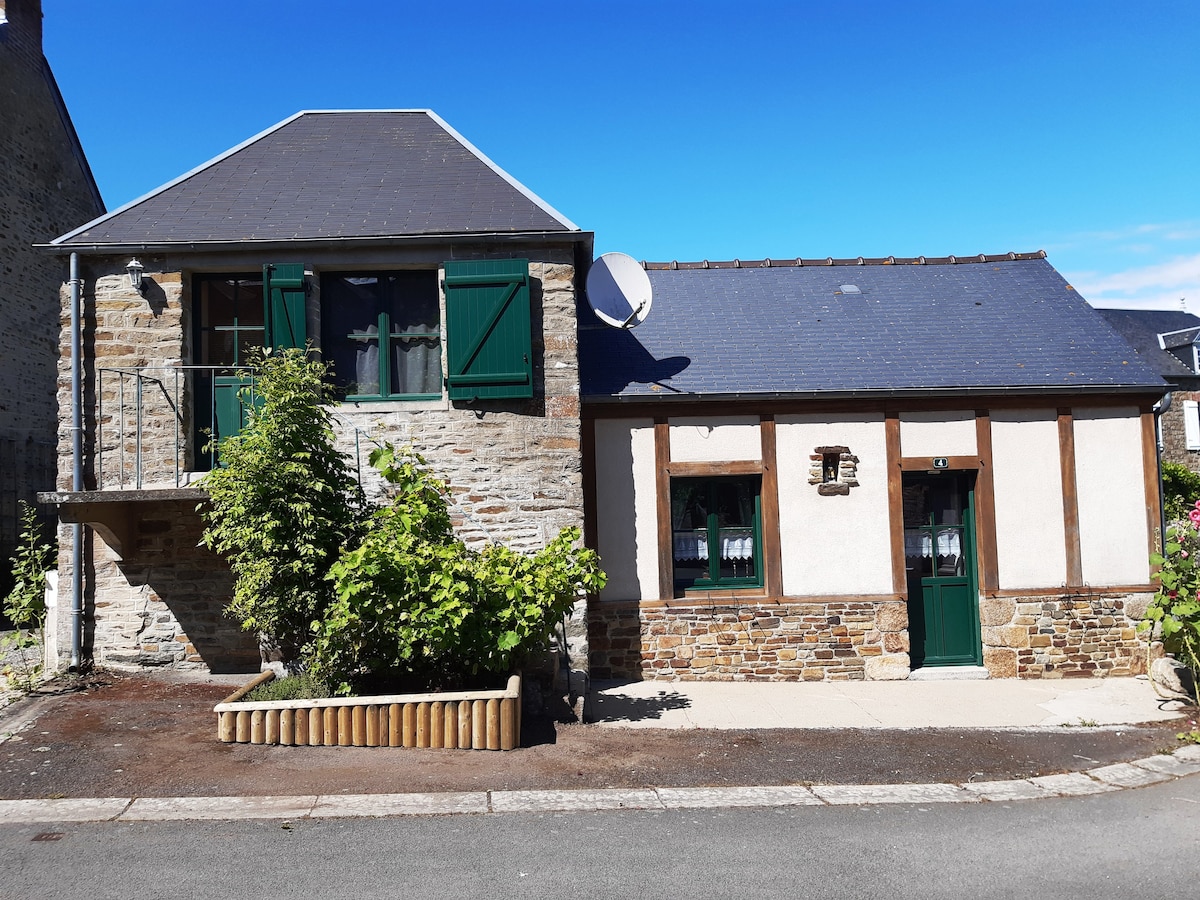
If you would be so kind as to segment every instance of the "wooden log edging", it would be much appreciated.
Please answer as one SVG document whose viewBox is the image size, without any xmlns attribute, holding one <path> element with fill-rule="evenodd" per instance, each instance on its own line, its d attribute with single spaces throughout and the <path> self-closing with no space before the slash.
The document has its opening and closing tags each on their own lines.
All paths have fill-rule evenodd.
<svg viewBox="0 0 1200 900">
<path fill-rule="evenodd" d="M 267 671 L 215 706 L 219 742 L 303 746 L 362 746 L 510 750 L 519 746 L 521 719 L 521 675 L 511 675 L 504 690 L 475 691 L 250 702 L 240 700 L 253 688 L 274 678 L 273 672 Z"/>
</svg>

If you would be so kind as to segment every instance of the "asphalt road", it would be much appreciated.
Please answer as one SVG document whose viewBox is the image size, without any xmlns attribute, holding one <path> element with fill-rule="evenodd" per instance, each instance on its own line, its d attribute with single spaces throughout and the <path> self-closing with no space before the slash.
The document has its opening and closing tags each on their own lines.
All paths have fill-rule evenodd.
<svg viewBox="0 0 1200 900">
<path fill-rule="evenodd" d="M 930 898 L 1054 896 L 1055 900 L 1082 898 L 1183 898 L 1195 896 L 1200 877 L 1200 775 L 1149 787 L 1077 798 L 982 804 L 934 804 L 649 812 L 560 813 L 326 820 L 0 826 L 0 898 L 137 898 L 322 897 L 369 898 L 727 898 L 731 897 Z"/>
</svg>

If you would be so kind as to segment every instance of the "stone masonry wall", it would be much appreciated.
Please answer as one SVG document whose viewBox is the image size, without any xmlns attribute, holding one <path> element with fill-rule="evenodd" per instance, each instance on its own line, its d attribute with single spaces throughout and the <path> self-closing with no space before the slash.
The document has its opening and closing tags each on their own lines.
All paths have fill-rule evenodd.
<svg viewBox="0 0 1200 900">
<path fill-rule="evenodd" d="M 55 367 L 58 350 L 57 286 L 67 278 L 65 261 L 33 248 L 33 244 L 47 242 L 100 214 L 103 209 L 42 51 L 42 12 L 39 0 L 5 0 L 6 24 L 0 24 L 0 591 L 8 581 L 8 561 L 17 536 L 17 500 L 34 501 L 36 492 L 50 490 L 54 482 Z"/>
<path fill-rule="evenodd" d="M 824 681 L 905 679 L 910 671 L 907 609 L 904 603 L 847 600 L 806 603 L 799 599 L 728 606 L 639 604 L 627 602 L 594 603 L 589 610 L 591 677 L 655 680 L 785 680 Z M 1148 643 L 1135 629 L 1149 601 L 1149 594 L 1109 595 L 1098 593 L 1011 598 L 984 598 L 980 607 L 984 664 L 994 678 L 1096 677 L 1145 674 Z"/>
<path fill-rule="evenodd" d="M 1184 419 L 1184 400 L 1200 400 L 1200 391 L 1174 390 L 1172 394 L 1171 407 L 1159 419 L 1163 444 L 1162 461 L 1177 463 L 1185 466 L 1192 471 L 1200 473 L 1200 450 L 1187 450 Z"/>
<path fill-rule="evenodd" d="M 134 543 L 120 559 L 95 534 L 89 537 L 92 547 L 87 597 L 93 623 L 93 655 L 96 663 L 208 669 L 212 671 L 255 671 L 261 657 L 254 636 L 240 632 L 222 612 L 232 594 L 232 577 L 222 560 L 199 544 L 203 525 L 194 501 L 144 503 Z M 70 529 L 62 529 L 69 544 Z"/>
<path fill-rule="evenodd" d="M 530 263 L 536 397 L 527 401 L 493 401 L 458 405 L 447 402 L 342 403 L 334 409 L 340 446 L 355 455 L 357 438 L 368 493 L 379 490 L 366 463 L 372 439 L 413 445 L 452 489 L 457 530 L 467 542 L 498 541 L 524 551 L 541 547 L 565 526 L 582 526 L 582 489 L 573 253 L 569 247 L 541 249 L 542 259 Z M 189 363 L 189 260 L 142 256 L 147 282 L 143 297 L 129 288 L 123 270 L 128 258 L 86 259 L 83 273 L 86 315 L 84 325 L 86 489 L 134 488 L 136 460 L 141 459 L 142 487 L 175 487 L 176 435 L 192 443 L 188 393 L 175 394 L 174 377 L 180 365 Z M 186 506 L 152 514 L 136 503 L 134 512 L 173 545 L 153 560 L 154 582 L 148 582 L 141 556 L 119 564 L 101 539 L 88 530 L 96 616 L 93 644 L 98 658 L 148 664 L 212 664 L 206 650 L 223 659 L 241 637 L 229 622 L 197 612 L 197 595 L 205 591 L 215 610 L 229 597 L 228 574 L 216 557 L 177 555 L 187 540 L 198 541 L 200 526 Z M 59 378 L 59 490 L 70 490 L 70 336 L 64 287 Z M 587 643 L 583 602 L 564 626 L 562 638 L 578 689 L 586 675 Z M 120 417 L 121 381 L 108 373 L 100 389 L 97 370 L 155 366 L 143 383 L 140 457 L 137 453 L 133 381 L 126 379 L 124 428 Z M 63 528 L 60 543 L 61 584 L 69 584 L 70 530 Z M 222 271 L 253 271 L 262 261 L 228 260 Z M 179 455 L 186 469 L 194 448 L 185 445 Z M 105 452 L 102 472 L 95 452 L 98 437 Z M 486 254 L 485 249 L 456 250 L 455 256 Z M 60 631 L 59 647 L 69 647 L 69 635 Z M 230 631 L 222 635 L 209 634 L 208 628 Z"/>
<path fill-rule="evenodd" d="M 1094 593 L 1012 598 L 985 598 L 980 605 L 985 665 L 993 677 L 1050 678 L 1145 674 L 1147 665 L 1147 640 L 1136 632 L 1136 624 L 1142 617 L 1151 598 L 1149 594 L 1112 594 Z"/>
<path fill-rule="evenodd" d="M 642 606 L 625 602 L 595 603 L 589 610 L 592 677 L 656 680 L 838 681 L 903 679 L 909 674 L 907 612 L 904 603 L 846 600 L 842 601 L 753 603 L 737 606 Z"/>
</svg>

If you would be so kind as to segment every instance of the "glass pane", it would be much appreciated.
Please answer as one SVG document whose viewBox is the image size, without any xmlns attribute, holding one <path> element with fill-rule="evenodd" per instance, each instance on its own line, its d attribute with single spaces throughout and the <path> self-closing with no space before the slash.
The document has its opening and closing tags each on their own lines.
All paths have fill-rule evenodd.
<svg viewBox="0 0 1200 900">
<path fill-rule="evenodd" d="M 262 327 L 264 323 L 264 309 L 263 286 L 261 279 L 243 279 L 237 281 L 236 308 L 235 312 L 238 326 L 255 326 Z"/>
<path fill-rule="evenodd" d="M 264 346 L 265 336 L 265 328 L 260 325 L 256 327 L 239 327 L 234 334 L 236 334 L 237 356 L 235 362 L 240 365 L 246 365 L 248 351 L 252 348 Z"/>
<path fill-rule="evenodd" d="M 385 291 L 385 311 L 389 314 L 392 333 L 440 334 L 440 316 L 436 272 L 431 270 L 395 272 L 388 275 Z"/>
<path fill-rule="evenodd" d="M 933 575 L 932 540 L 929 530 L 919 527 L 905 527 L 904 534 L 906 569 L 910 575 L 918 575 L 925 577 Z"/>
<path fill-rule="evenodd" d="M 959 527 L 939 527 L 933 529 L 934 535 L 927 535 L 927 539 L 935 549 L 936 555 L 936 574 L 942 577 L 963 575 L 965 571 L 963 560 L 963 529 Z"/>
<path fill-rule="evenodd" d="M 441 390 L 440 345 L 438 340 L 429 338 L 393 338 L 392 351 L 391 391 L 395 394 L 438 394 Z"/>
<path fill-rule="evenodd" d="M 200 323 L 202 328 L 209 328 L 222 325 L 232 325 L 235 317 L 235 283 L 227 281 L 206 281 L 200 284 Z"/>
<path fill-rule="evenodd" d="M 236 349 L 235 345 L 236 333 L 231 330 L 201 332 L 200 365 L 229 366 L 236 365 Z"/>
<path fill-rule="evenodd" d="M 322 347 L 325 358 L 332 363 L 335 383 L 347 394 L 377 395 L 379 391 L 378 322 L 380 307 L 378 278 L 374 276 L 345 275 L 341 276 L 326 276 L 322 281 Z"/>
<path fill-rule="evenodd" d="M 750 481 L 740 479 L 735 481 L 727 480 L 716 482 L 713 487 L 719 549 L 718 577 L 722 579 L 755 577 L 756 573 L 754 567 L 753 531 L 754 513 L 754 495 Z"/>
</svg>

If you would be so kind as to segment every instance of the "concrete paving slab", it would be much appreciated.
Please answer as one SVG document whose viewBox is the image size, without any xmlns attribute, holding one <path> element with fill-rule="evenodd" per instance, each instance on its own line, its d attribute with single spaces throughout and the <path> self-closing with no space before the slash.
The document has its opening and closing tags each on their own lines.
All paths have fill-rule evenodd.
<svg viewBox="0 0 1200 900">
<path fill-rule="evenodd" d="M 137 798 L 120 817 L 123 821 L 231 820 L 236 819 L 286 819 L 307 817 L 318 799 L 314 796 L 294 797 L 199 797 L 177 798 Z"/>
<path fill-rule="evenodd" d="M 1022 800 L 1042 799 L 1057 796 L 1045 788 L 1025 780 L 1015 780 L 1011 781 L 994 781 L 963 783 L 962 788 L 969 793 L 976 795 L 981 799 L 993 802 L 1002 802 Z"/>
<path fill-rule="evenodd" d="M 632 790 L 610 789 L 605 790 L 547 791 L 495 791 L 491 793 L 491 804 L 493 812 L 523 812 L 586 811 L 630 809 L 663 809 L 663 805 L 654 790 Z"/>
<path fill-rule="evenodd" d="M 1147 680 L 1131 678 L 1081 680 L 1022 680 L 1018 679 L 795 683 L 741 682 L 596 682 L 587 707 L 591 718 L 600 724 L 628 728 L 697 728 L 720 729 L 795 728 L 1041 728 L 1115 725 L 1175 719 L 1181 714 L 1179 703 L 1160 699 Z"/>
<path fill-rule="evenodd" d="M 469 792 L 342 795 L 320 796 L 311 810 L 310 817 L 381 817 L 419 815 L 482 814 L 488 812 L 488 798 L 485 791 Z"/>
<path fill-rule="evenodd" d="M 718 788 L 707 787 L 687 788 L 657 788 L 657 795 L 666 809 L 746 807 L 772 807 L 806 805 L 821 805 L 822 801 L 816 797 L 810 789 L 800 786 L 762 786 L 758 787 L 740 787 Z"/>
<path fill-rule="evenodd" d="M 1171 780 L 1171 776 L 1162 772 L 1158 772 L 1126 763 L 1121 763 L 1087 770 L 1087 775 L 1108 784 L 1124 788 L 1135 788 L 1164 781 Z"/>
<path fill-rule="evenodd" d="M 1066 796 L 1080 796 L 1118 790 L 1116 786 L 1099 782 L 1082 773 L 1068 773 L 1035 777 L 1028 780 L 1034 784 L 1043 787 L 1056 794 Z"/>
<path fill-rule="evenodd" d="M 817 785 L 812 788 L 813 793 L 825 803 L 841 805 L 850 804 L 937 803 L 978 802 L 980 798 L 963 790 L 960 786 L 948 784 L 898 784 L 894 785 Z"/>
<path fill-rule="evenodd" d="M 1174 752 L 1175 758 L 1182 760 L 1200 762 L 1200 745 L 1194 744 L 1178 748 Z"/>
<path fill-rule="evenodd" d="M 1192 761 L 1170 754 L 1162 754 L 1151 757 L 1135 760 L 1131 764 L 1136 766 L 1176 777 L 1181 777 L 1200 773 L 1200 760 Z"/>
<path fill-rule="evenodd" d="M 107 821 L 119 816 L 132 802 L 132 798 L 71 798 L 57 799 L 0 800 L 0 823 L 80 822 Z"/>
</svg>

